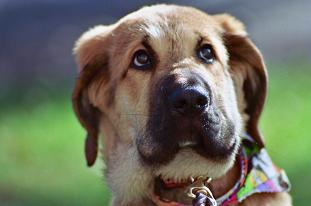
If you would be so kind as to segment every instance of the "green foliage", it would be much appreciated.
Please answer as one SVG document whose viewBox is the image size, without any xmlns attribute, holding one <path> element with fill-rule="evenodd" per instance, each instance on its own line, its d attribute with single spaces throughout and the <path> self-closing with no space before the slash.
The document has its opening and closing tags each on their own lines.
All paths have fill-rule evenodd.
<svg viewBox="0 0 311 206">
<path fill-rule="evenodd" d="M 105 167 L 98 162 L 94 168 L 87 169 L 83 154 L 84 132 L 75 118 L 68 98 L 61 98 L 28 105 L 13 105 L 1 111 L 0 122 L 0 201 L 1 205 L 15 206 L 42 205 L 50 206 L 55 205 L 108 205 L 110 196 L 100 171 Z M 272 65 L 270 74 L 269 95 L 261 123 L 268 149 L 272 157 L 279 166 L 285 168 L 293 184 L 292 194 L 296 205 L 307 206 L 311 201 L 309 184 L 311 180 L 311 169 L 310 165 L 311 149 L 310 132 L 311 100 L 311 86 L 309 65 Z"/>
<path fill-rule="evenodd" d="M 277 165 L 285 169 L 292 183 L 292 193 L 295 205 L 304 206 L 310 205 L 311 199 L 310 187 L 311 179 L 311 143 L 310 139 L 311 107 L 311 74 L 310 65 L 300 65 L 294 64 L 290 65 L 275 65 L 271 66 L 269 88 L 269 94 L 262 120 L 262 131 L 266 139 L 267 147 L 270 154 Z"/>
</svg>

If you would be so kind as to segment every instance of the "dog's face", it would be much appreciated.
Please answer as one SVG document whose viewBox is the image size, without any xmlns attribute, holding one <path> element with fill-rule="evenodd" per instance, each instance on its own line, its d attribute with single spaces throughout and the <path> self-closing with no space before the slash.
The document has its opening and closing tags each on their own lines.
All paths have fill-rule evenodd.
<svg viewBox="0 0 311 206">
<path fill-rule="evenodd" d="M 122 195 L 123 202 L 140 197 L 144 198 L 152 195 L 155 180 L 160 178 L 165 182 L 169 179 L 174 182 L 184 182 L 190 177 L 205 176 L 218 177 L 226 173 L 234 163 L 236 153 L 240 144 L 240 133 L 247 132 L 253 136 L 259 145 L 263 144 L 257 126 L 266 93 L 266 73 L 260 53 L 247 37 L 242 24 L 229 15 L 217 15 L 211 16 L 192 8 L 162 5 L 144 8 L 125 17 L 115 24 L 108 26 L 98 26 L 85 33 L 77 42 L 75 50 L 81 70 L 73 96 L 75 110 L 81 122 L 88 132 L 86 144 L 86 153 L 89 166 L 94 163 L 97 153 L 97 135 L 102 134 L 104 141 L 104 156 L 107 166 L 107 177 L 113 191 Z"/>
</svg>

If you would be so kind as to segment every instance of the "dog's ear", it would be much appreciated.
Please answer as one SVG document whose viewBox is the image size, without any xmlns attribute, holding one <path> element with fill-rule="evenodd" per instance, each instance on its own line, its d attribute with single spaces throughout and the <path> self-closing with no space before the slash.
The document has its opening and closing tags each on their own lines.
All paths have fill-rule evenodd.
<svg viewBox="0 0 311 206">
<path fill-rule="evenodd" d="M 259 50 L 249 38 L 243 24 L 232 16 L 225 14 L 215 15 L 215 17 L 222 29 L 223 39 L 229 55 L 229 65 L 232 76 L 238 95 L 244 96 L 245 105 L 239 100 L 239 107 L 243 109 L 246 114 L 246 123 L 245 128 L 248 134 L 254 138 L 254 139 L 260 147 L 264 147 L 264 141 L 259 129 L 259 120 L 264 104 L 267 92 L 267 74 L 263 58 Z"/>
<path fill-rule="evenodd" d="M 96 161 L 98 150 L 98 139 L 100 111 L 93 105 L 89 99 L 88 90 L 90 83 L 100 76 L 107 77 L 109 72 L 107 66 L 108 60 L 107 51 L 106 53 L 111 29 L 109 26 L 97 26 L 84 33 L 78 40 L 75 45 L 74 52 L 79 67 L 79 71 L 72 97 L 73 108 L 80 122 L 87 132 L 85 144 L 85 153 L 88 166 L 92 166 Z"/>
</svg>

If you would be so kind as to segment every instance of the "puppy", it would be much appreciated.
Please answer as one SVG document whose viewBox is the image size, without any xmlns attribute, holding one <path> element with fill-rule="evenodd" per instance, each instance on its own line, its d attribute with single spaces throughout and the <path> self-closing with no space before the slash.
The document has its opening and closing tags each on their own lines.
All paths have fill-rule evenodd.
<svg viewBox="0 0 311 206">
<path fill-rule="evenodd" d="M 87 132 L 85 151 L 88 166 L 94 165 L 98 151 L 98 138 L 102 144 L 102 151 L 106 167 L 105 174 L 112 193 L 112 205 L 125 206 L 136 205 L 191 205 L 191 200 L 185 195 L 185 189 L 199 176 L 212 178 L 209 186 L 219 205 L 276 206 L 291 206 L 291 199 L 287 192 L 289 187 L 284 181 L 275 183 L 281 185 L 279 190 L 250 191 L 251 195 L 238 197 L 248 181 L 247 177 L 253 173 L 262 174 L 257 171 L 253 172 L 254 168 L 260 168 L 256 162 L 265 155 L 263 139 L 258 129 L 258 122 L 265 101 L 267 86 L 267 75 L 263 59 L 259 51 L 249 38 L 243 24 L 232 16 L 225 14 L 209 15 L 194 8 L 170 5 L 158 5 L 143 8 L 126 16 L 114 24 L 106 26 L 102 25 L 97 26 L 84 33 L 76 43 L 74 50 L 79 67 L 79 74 L 73 94 L 73 106 L 79 120 Z M 259 151 L 243 163 L 241 153 L 245 145 L 245 133 L 252 145 Z M 229 197 L 223 197 L 229 191 L 236 196 L 236 201 L 230 204 Z M 268 170 L 274 167 L 267 156 Z M 281 179 L 277 169 L 273 174 L 277 174 L 277 179 Z M 269 180 L 276 175 L 267 175 Z M 243 167 L 251 164 L 250 168 Z"/>
</svg>

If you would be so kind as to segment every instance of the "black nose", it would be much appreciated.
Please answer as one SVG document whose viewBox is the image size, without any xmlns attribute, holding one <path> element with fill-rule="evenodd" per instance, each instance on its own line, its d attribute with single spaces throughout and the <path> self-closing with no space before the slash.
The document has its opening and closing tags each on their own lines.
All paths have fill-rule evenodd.
<svg viewBox="0 0 311 206">
<path fill-rule="evenodd" d="M 201 88 L 194 88 L 190 87 L 192 88 L 179 88 L 173 91 L 169 96 L 169 100 L 171 107 L 172 110 L 179 113 L 179 114 L 188 115 L 199 114 L 206 110 L 209 104 L 210 99 L 209 96 L 208 92 L 204 89 L 200 87 Z"/>
</svg>

